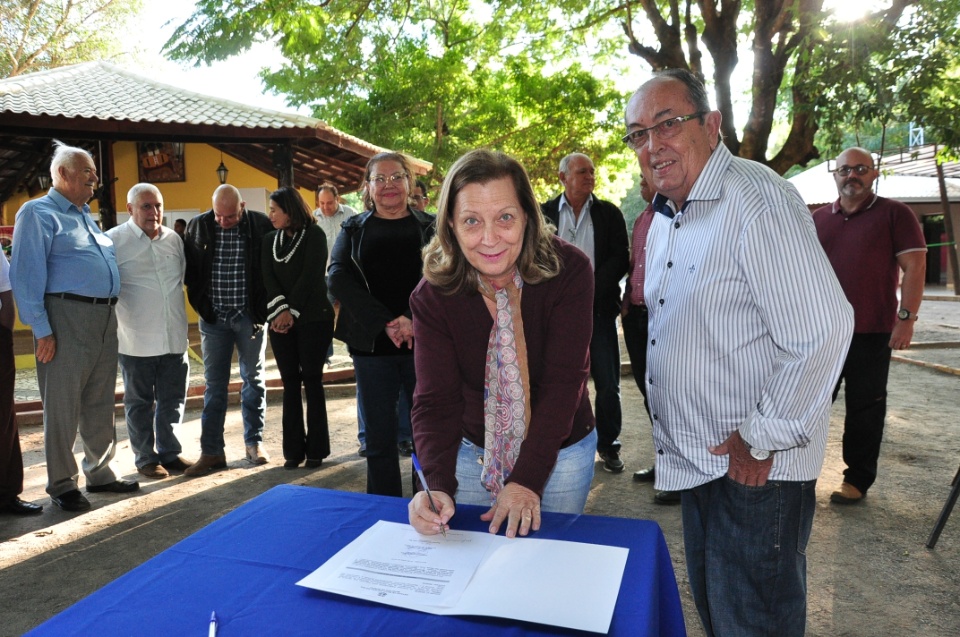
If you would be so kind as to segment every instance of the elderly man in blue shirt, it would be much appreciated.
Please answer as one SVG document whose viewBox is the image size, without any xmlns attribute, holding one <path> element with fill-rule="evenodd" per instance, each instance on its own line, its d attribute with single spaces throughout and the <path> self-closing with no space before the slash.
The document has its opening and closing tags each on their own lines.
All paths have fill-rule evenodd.
<svg viewBox="0 0 960 637">
<path fill-rule="evenodd" d="M 82 464 L 88 492 L 128 493 L 139 489 L 138 482 L 119 479 L 112 466 L 116 444 L 114 410 L 118 355 L 116 305 L 121 283 L 113 243 L 98 228 L 87 205 L 98 183 L 97 172 L 89 152 L 57 142 L 50 168 L 53 186 L 46 196 L 25 203 L 16 215 L 11 264 L 11 284 L 22 321 L 33 329 L 39 386 L 44 410 L 44 440 L 48 479 L 46 490 L 55 504 L 66 511 L 86 511 L 91 505 L 78 489 L 79 472 L 73 449 L 78 431 L 83 442 L 84 456 Z"/>
</svg>

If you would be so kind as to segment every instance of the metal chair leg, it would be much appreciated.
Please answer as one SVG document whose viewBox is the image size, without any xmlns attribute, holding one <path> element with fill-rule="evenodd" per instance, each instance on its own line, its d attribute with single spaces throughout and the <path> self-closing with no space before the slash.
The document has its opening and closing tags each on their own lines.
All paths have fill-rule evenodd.
<svg viewBox="0 0 960 637">
<path fill-rule="evenodd" d="M 934 548 L 945 525 L 960 495 L 960 469 L 959 469 L 953 480 L 951 491 L 926 544 L 927 549 Z"/>
</svg>

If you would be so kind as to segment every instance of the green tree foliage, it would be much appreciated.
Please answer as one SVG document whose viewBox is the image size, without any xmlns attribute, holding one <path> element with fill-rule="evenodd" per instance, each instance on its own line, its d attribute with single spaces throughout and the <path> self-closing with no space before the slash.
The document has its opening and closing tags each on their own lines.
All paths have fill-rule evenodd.
<svg viewBox="0 0 960 637">
<path fill-rule="evenodd" d="M 107 58 L 118 51 L 124 23 L 140 9 L 140 0 L 4 0 L 0 5 L 0 77 L 10 77 L 85 61 Z"/>
<path fill-rule="evenodd" d="M 955 115 L 960 109 L 960 79 L 958 75 L 957 53 L 960 48 L 960 3 L 946 0 L 925 0 L 914 4 L 905 10 L 896 29 L 885 28 L 883 14 L 875 14 L 858 23 L 834 26 L 829 34 L 835 48 L 830 56 L 819 50 L 814 52 L 814 64 L 821 72 L 807 80 L 827 87 L 818 93 L 815 107 L 821 114 L 822 133 L 817 142 L 831 157 L 852 142 L 876 151 L 908 146 L 909 124 L 924 126 L 926 143 L 937 143 L 956 148 L 960 145 L 960 129 Z"/>
<path fill-rule="evenodd" d="M 578 149 L 595 157 L 602 172 L 623 171 L 632 160 L 618 143 L 624 99 L 596 71 L 625 48 L 654 71 L 674 67 L 688 68 L 705 77 L 723 116 L 723 139 L 735 154 L 765 163 L 781 173 L 836 150 L 846 133 L 917 122 L 944 144 L 960 136 L 954 119 L 959 95 L 955 67 L 960 0 L 889 0 L 880 11 L 852 23 L 837 22 L 824 9 L 824 0 L 558 0 L 548 3 L 521 0 L 279 0 L 199 0 L 196 12 L 166 45 L 173 58 L 198 62 L 220 60 L 263 40 L 276 42 L 287 60 L 280 68 L 263 71 L 266 86 L 289 97 L 291 105 L 311 104 L 318 117 L 382 146 L 399 148 L 435 162 L 440 171 L 465 149 L 487 145 L 518 155 L 543 189 L 555 186 L 555 163 L 567 152 Z M 736 86 L 733 79 L 746 49 L 753 53 L 749 86 Z M 736 121 L 737 102 L 748 101 L 746 120 Z M 618 27 L 625 37 L 610 37 L 610 26 Z"/>
<path fill-rule="evenodd" d="M 841 23 L 824 11 L 823 0 L 630 0 L 623 2 L 594 0 L 599 4 L 588 12 L 593 17 L 606 11 L 619 21 L 628 39 L 630 52 L 644 59 L 654 70 L 675 67 L 687 68 L 710 80 L 724 121 L 722 130 L 726 144 L 735 154 L 768 164 L 780 173 L 821 156 L 819 144 L 834 152 L 846 132 L 870 124 L 883 126 L 896 122 L 916 121 L 943 133 L 956 111 L 956 83 L 946 73 L 957 52 L 957 18 L 960 6 L 957 0 L 891 0 L 879 11 L 855 22 Z M 741 130 L 734 123 L 734 97 L 742 89 L 730 82 L 745 47 L 753 51 L 749 114 Z M 771 137 L 776 127 L 785 129 L 779 148 L 771 148 Z"/>
<path fill-rule="evenodd" d="M 525 2 L 471 2 L 463 0 L 411 0 L 399 3 L 386 0 L 274 0 L 265 2 L 200 0 L 193 16 L 174 33 L 166 48 L 172 58 L 207 63 L 239 53 L 256 41 L 275 41 L 286 60 L 281 67 L 261 72 L 267 87 L 286 96 L 290 105 L 310 105 L 318 118 L 375 144 L 400 150 L 435 163 L 434 181 L 438 181 L 454 158 L 475 147 L 495 147 L 517 157 L 526 167 L 543 195 L 557 188 L 556 168 L 563 155 L 578 150 L 622 169 L 628 159 L 618 138 L 626 96 L 595 76 L 580 40 L 553 32 L 551 9 L 545 4 Z"/>
<path fill-rule="evenodd" d="M 959 132 L 955 119 L 960 93 L 957 84 L 957 53 L 960 48 L 960 3 L 956 0 L 889 0 L 857 21 L 841 22 L 824 9 L 824 0 L 636 0 L 620 3 L 597 0 L 586 16 L 614 15 L 629 40 L 629 51 L 647 61 L 653 71 L 673 67 L 688 68 L 704 77 L 714 90 L 717 105 L 723 116 L 724 142 L 738 155 L 766 163 L 781 173 L 823 155 L 832 156 L 842 148 L 856 142 L 874 150 L 906 144 L 911 122 L 925 127 L 928 139 L 956 148 Z M 746 49 L 753 52 L 749 91 L 731 81 Z M 751 108 L 741 128 L 734 119 L 737 93 L 745 93 Z"/>
</svg>

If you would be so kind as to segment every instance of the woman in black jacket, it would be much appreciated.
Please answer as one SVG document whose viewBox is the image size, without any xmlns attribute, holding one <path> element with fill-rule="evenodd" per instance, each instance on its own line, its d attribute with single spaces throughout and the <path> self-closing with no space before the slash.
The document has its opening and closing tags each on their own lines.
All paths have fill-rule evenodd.
<svg viewBox="0 0 960 637">
<path fill-rule="evenodd" d="M 323 382 L 324 354 L 332 341 L 334 314 L 323 275 L 327 259 L 326 238 L 300 194 L 293 188 L 283 187 L 270 194 L 269 217 L 276 230 L 264 238 L 262 250 L 262 274 L 267 293 L 267 306 L 270 341 L 280 374 L 284 390 L 282 419 L 284 467 L 293 470 L 306 460 L 307 468 L 317 468 L 331 452 Z M 301 386 L 306 396 L 307 410 L 305 431 Z"/>
<path fill-rule="evenodd" d="M 413 335 L 408 298 L 422 276 L 422 248 L 434 234 L 434 218 L 407 205 L 414 181 L 408 160 L 400 153 L 380 153 L 368 161 L 364 182 L 364 201 L 368 211 L 347 220 L 334 246 L 327 279 L 330 290 L 340 305 L 334 336 L 348 344 L 353 359 L 357 385 L 357 399 L 365 414 L 367 461 L 367 493 L 402 496 L 397 437 L 399 391 L 403 390 L 410 405 L 416 380 L 413 357 Z"/>
</svg>

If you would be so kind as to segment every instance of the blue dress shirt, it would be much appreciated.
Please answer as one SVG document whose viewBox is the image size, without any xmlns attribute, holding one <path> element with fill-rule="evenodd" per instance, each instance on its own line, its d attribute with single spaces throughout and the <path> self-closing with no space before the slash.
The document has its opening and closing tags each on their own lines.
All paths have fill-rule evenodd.
<svg viewBox="0 0 960 637">
<path fill-rule="evenodd" d="M 22 322 L 31 326 L 35 338 L 42 338 L 52 334 L 44 303 L 44 294 L 63 292 L 92 297 L 105 298 L 118 296 L 120 288 L 120 279 L 113 242 L 98 227 L 92 218 L 89 206 L 77 207 L 52 187 L 46 196 L 26 202 L 16 215 L 11 262 L 11 281 L 16 302 Z"/>
</svg>

